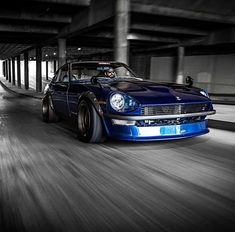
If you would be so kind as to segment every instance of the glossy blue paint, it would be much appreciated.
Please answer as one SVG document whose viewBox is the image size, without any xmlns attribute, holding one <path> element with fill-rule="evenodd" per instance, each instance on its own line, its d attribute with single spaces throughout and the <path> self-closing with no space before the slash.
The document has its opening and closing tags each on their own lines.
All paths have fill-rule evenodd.
<svg viewBox="0 0 235 232">
<path fill-rule="evenodd" d="M 163 140 L 180 139 L 192 137 L 205 134 L 209 132 L 208 128 L 208 124 L 207 120 L 205 120 L 198 122 L 186 124 L 176 125 L 178 126 L 172 125 L 153 127 L 150 129 L 155 130 L 156 130 L 156 135 L 142 136 L 141 136 L 139 132 L 139 128 L 135 126 L 130 126 L 112 125 L 110 118 L 105 120 L 107 131 L 106 132 L 109 137 L 114 139 L 132 141 L 152 141 Z M 177 132 L 178 129 L 178 134 Z"/>
<path fill-rule="evenodd" d="M 155 126 L 152 130 L 142 129 L 136 126 L 130 126 L 112 125 L 111 119 L 103 117 L 106 114 L 112 114 L 128 116 L 141 116 L 141 107 L 169 104 L 210 104 L 210 110 L 214 110 L 210 99 L 200 93 L 201 89 L 194 87 L 190 87 L 173 83 L 157 83 L 140 79 L 133 77 L 126 77 L 110 78 L 98 77 L 98 84 L 92 84 L 90 80 L 84 79 L 80 79 L 75 81 L 71 81 L 71 75 L 69 78 L 69 82 L 58 81 L 56 76 L 49 85 L 49 89 L 47 93 L 51 96 L 56 113 L 65 117 L 70 118 L 77 115 L 77 107 L 81 95 L 86 92 L 90 92 L 95 96 L 95 100 L 100 106 L 103 112 L 97 112 L 101 117 L 103 125 L 103 129 L 107 137 L 123 140 L 140 141 L 178 139 L 196 136 L 208 133 L 207 122 L 203 116 L 199 122 L 176 125 Z M 138 107 L 132 111 L 126 112 L 118 112 L 113 109 L 110 104 L 109 99 L 113 93 L 119 93 L 128 96 L 136 101 Z M 69 63 L 66 70 L 71 70 L 71 66 Z M 56 75 L 60 75 L 60 69 Z M 94 104 L 92 99 L 90 104 Z M 154 135 L 154 129 L 156 132 Z"/>
<path fill-rule="evenodd" d="M 148 104 L 167 104 L 180 103 L 184 103 L 191 102 L 189 103 L 204 101 L 209 99 L 200 94 L 200 89 L 193 87 L 190 88 L 184 85 L 173 84 L 169 83 L 156 83 L 148 81 L 143 81 L 132 79 L 134 80 L 118 80 L 114 80 L 109 84 L 112 91 L 121 91 L 135 98 L 139 103 L 143 105 Z"/>
</svg>

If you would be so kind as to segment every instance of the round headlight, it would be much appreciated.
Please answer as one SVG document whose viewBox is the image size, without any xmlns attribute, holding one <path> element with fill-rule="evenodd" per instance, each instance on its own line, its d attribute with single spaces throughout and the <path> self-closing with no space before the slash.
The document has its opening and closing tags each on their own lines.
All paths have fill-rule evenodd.
<svg viewBox="0 0 235 232">
<path fill-rule="evenodd" d="M 125 100 L 123 96 L 124 95 L 122 95 L 118 93 L 117 93 L 113 95 L 112 95 L 110 99 L 110 104 L 113 109 L 117 111 L 122 111 L 125 105 Z"/>
</svg>

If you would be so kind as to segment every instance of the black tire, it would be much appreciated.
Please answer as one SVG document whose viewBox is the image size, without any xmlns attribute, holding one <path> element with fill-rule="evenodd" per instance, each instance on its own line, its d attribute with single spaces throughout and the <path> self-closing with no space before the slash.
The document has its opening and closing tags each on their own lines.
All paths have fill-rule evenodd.
<svg viewBox="0 0 235 232">
<path fill-rule="evenodd" d="M 52 107 L 52 101 L 50 97 L 48 95 L 47 97 L 43 99 L 42 104 L 42 120 L 45 122 L 56 122 L 60 119 L 59 118 L 54 111 Z"/>
<path fill-rule="evenodd" d="M 90 101 L 86 99 L 82 99 L 79 103 L 78 106 L 77 122 L 78 136 L 79 140 L 89 143 L 98 143 L 103 141 L 103 131 L 101 119 L 94 107 Z"/>
</svg>

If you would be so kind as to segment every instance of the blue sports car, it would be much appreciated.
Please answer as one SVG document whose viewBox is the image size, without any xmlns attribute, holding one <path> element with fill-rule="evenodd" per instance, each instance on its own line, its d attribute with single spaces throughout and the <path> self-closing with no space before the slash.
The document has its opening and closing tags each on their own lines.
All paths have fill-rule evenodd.
<svg viewBox="0 0 235 232">
<path fill-rule="evenodd" d="M 182 85 L 171 83 L 156 83 L 138 78 L 128 66 L 119 62 L 101 62 L 87 61 L 70 63 L 63 66 L 56 72 L 54 77 L 44 90 L 45 95 L 42 101 L 42 113 L 43 121 L 48 122 L 54 122 L 61 118 L 72 120 L 76 120 L 78 137 L 81 141 L 88 142 L 100 142 L 106 137 L 123 140 L 142 141 L 177 139 L 191 137 L 201 135 L 209 132 L 206 117 L 208 115 L 214 114 L 212 103 L 207 94 L 204 90 L 191 86 L 190 80 L 188 85 Z"/>
</svg>

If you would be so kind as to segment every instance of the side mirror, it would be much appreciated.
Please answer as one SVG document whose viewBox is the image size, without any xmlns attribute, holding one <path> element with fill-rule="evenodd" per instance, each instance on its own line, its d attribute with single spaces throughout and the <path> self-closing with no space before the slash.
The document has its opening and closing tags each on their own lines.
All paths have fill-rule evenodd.
<svg viewBox="0 0 235 232">
<path fill-rule="evenodd" d="M 91 81 L 91 84 L 94 85 L 98 84 L 98 81 L 96 76 L 93 76 L 90 81 Z"/>
<path fill-rule="evenodd" d="M 187 87 L 192 87 L 193 85 L 193 78 L 191 76 L 187 76 L 186 79 L 186 84 L 189 86 Z"/>
</svg>

